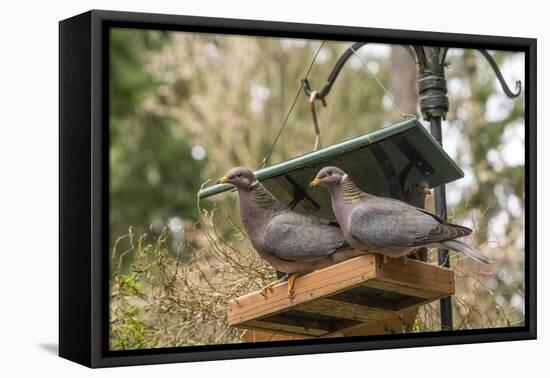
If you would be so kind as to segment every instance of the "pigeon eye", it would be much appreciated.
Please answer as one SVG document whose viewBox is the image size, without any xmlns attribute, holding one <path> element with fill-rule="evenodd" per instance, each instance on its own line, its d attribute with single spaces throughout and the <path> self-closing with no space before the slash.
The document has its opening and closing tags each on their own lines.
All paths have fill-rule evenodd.
<svg viewBox="0 0 550 378">
<path fill-rule="evenodd" d="M 333 172 L 331 171 L 333 170 L 330 170 L 326 173 L 330 176 L 331 176 Z"/>
<path fill-rule="evenodd" d="M 237 177 L 242 178 L 243 177 L 242 173 L 239 173 L 237 176 Z"/>
</svg>

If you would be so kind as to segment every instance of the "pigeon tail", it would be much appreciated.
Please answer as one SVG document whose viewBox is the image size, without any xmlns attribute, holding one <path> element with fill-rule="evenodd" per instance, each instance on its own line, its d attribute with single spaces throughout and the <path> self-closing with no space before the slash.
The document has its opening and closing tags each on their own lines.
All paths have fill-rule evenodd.
<svg viewBox="0 0 550 378">
<path fill-rule="evenodd" d="M 481 262 L 487 264 L 491 264 L 492 260 L 484 255 L 479 251 L 470 246 L 469 245 L 458 240 L 449 240 L 439 243 L 449 249 L 461 252 L 465 254 L 476 261 Z"/>
</svg>

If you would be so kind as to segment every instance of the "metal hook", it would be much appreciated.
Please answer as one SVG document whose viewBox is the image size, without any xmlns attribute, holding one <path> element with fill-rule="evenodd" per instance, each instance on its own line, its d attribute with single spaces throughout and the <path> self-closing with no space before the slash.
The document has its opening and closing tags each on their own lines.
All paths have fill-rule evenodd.
<svg viewBox="0 0 550 378">
<path fill-rule="evenodd" d="M 321 90 L 317 91 L 319 93 L 318 97 L 322 99 L 326 97 L 330 91 L 341 70 L 347 61 L 356 51 L 368 43 L 366 42 L 357 42 L 347 49 L 340 57 L 333 68 L 327 79 L 325 84 Z M 305 94 L 309 97 L 313 92 L 310 86 L 309 82 L 306 78 L 302 80 L 302 86 Z"/>
<path fill-rule="evenodd" d="M 313 151 L 315 151 L 321 147 L 320 130 L 316 114 L 315 101 L 319 98 L 325 108 L 327 106 L 324 97 L 321 97 L 318 91 L 313 91 L 309 96 L 310 109 L 312 114 L 314 128 L 316 137 L 315 138 L 315 142 Z"/>
<path fill-rule="evenodd" d="M 507 84 L 497 64 L 491 54 L 487 50 L 483 49 L 477 49 L 486 59 L 495 73 L 500 84 L 507 97 L 512 98 L 518 97 L 521 92 L 521 81 L 519 80 L 516 81 L 516 93 L 513 93 Z"/>
</svg>

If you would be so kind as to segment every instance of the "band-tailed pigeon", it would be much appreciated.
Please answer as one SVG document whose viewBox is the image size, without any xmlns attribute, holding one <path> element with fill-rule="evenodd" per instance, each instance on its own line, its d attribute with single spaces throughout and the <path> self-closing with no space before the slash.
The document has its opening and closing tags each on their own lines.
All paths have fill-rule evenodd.
<svg viewBox="0 0 550 378">
<path fill-rule="evenodd" d="M 228 183 L 234 185 L 238 191 L 240 207 L 240 216 L 246 232 L 253 246 L 263 259 L 279 271 L 288 274 L 288 295 L 292 297 L 295 277 L 365 253 L 351 250 L 338 226 L 318 217 L 305 215 L 292 211 L 282 204 L 261 184 L 252 171 L 246 168 L 237 167 L 232 169 L 223 177 L 219 179 L 217 183 Z M 262 288 L 262 294 L 266 296 L 266 290 L 283 279 L 280 279 Z"/>
<path fill-rule="evenodd" d="M 404 194 L 405 196 L 405 202 L 406 202 L 416 207 L 423 209 L 425 208 L 425 204 L 426 196 L 431 195 L 429 184 L 426 180 L 422 180 L 412 184 L 408 187 Z"/>
<path fill-rule="evenodd" d="M 360 190 L 345 172 L 336 167 L 326 167 L 321 169 L 310 185 L 315 186 L 320 185 L 328 189 L 331 195 L 333 211 L 349 244 L 357 250 L 377 252 L 392 258 L 405 257 L 410 252 L 419 247 L 437 247 L 455 250 L 463 253 L 477 261 L 489 264 L 491 260 L 472 247 L 456 239 L 470 234 L 472 230 L 466 227 L 448 223 L 436 215 L 398 200 L 374 196 Z"/>
</svg>

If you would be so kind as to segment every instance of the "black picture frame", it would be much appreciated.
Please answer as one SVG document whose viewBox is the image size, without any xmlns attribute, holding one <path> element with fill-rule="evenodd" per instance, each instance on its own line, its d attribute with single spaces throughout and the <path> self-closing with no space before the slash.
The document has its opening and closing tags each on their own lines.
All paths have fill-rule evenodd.
<svg viewBox="0 0 550 378">
<path fill-rule="evenodd" d="M 90 367 L 101 367 L 288 355 L 489 342 L 535 339 L 537 334 L 536 297 L 536 69 L 537 39 L 397 30 L 214 18 L 94 10 L 59 22 L 59 159 L 60 179 L 59 273 L 59 356 Z M 467 48 L 478 48 L 525 52 L 526 190 L 526 216 L 525 265 L 526 269 L 525 326 L 505 328 L 328 339 L 270 342 L 255 344 L 221 345 L 124 351 L 108 351 L 108 296 L 109 290 L 108 247 L 109 192 L 108 128 L 109 123 L 108 78 L 109 41 L 108 29 L 118 27 L 279 37 L 289 37 L 398 44 L 437 45 Z"/>
</svg>

